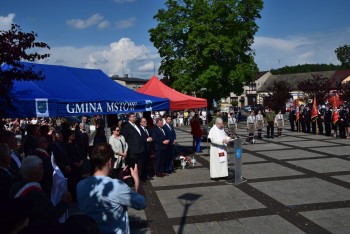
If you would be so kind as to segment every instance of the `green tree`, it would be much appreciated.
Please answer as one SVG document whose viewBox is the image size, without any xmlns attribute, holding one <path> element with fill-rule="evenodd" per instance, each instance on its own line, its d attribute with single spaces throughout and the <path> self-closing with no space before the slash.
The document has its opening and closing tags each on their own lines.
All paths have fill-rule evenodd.
<svg viewBox="0 0 350 234">
<path fill-rule="evenodd" d="M 13 23 L 8 31 L 0 30 L 0 46 L 1 50 L 0 55 L 0 104 L 2 108 L 4 104 L 11 107 L 12 98 L 11 93 L 13 86 L 13 81 L 15 80 L 19 81 L 24 80 L 40 80 L 44 79 L 44 75 L 40 72 L 37 73 L 33 71 L 31 67 L 24 68 L 20 61 L 26 61 L 35 62 L 33 61 L 44 59 L 50 56 L 49 54 L 39 54 L 33 50 L 37 48 L 44 48 L 51 49 L 46 43 L 34 41 L 38 35 L 33 32 L 28 33 L 22 32 L 20 26 Z M 3 113 L 0 107 L 0 115 Z M 7 64 L 6 68 L 2 65 Z M 29 53 L 26 51 L 32 51 Z"/>
<path fill-rule="evenodd" d="M 342 66 L 342 67 L 346 68 L 350 68 L 350 45 L 346 45 L 338 47 L 335 51 L 337 58 L 340 62 Z"/>
<path fill-rule="evenodd" d="M 341 96 L 342 100 L 348 102 L 346 103 L 350 103 L 350 81 L 348 81 L 346 82 L 341 84 Z"/>
<path fill-rule="evenodd" d="M 176 89 L 188 93 L 206 88 L 204 96 L 209 99 L 218 99 L 228 96 L 232 91 L 240 95 L 243 91 L 243 85 L 252 81 L 258 71 L 257 66 L 254 61 L 254 52 L 251 48 L 258 27 L 255 20 L 260 17 L 260 12 L 263 7 L 263 0 L 185 0 L 181 1 L 169 0 L 165 3 L 166 9 L 160 9 L 154 17 L 158 22 L 157 26 L 149 30 L 151 40 L 162 58 L 158 73 L 170 77 L 171 86 Z"/>
<path fill-rule="evenodd" d="M 289 99 L 290 97 L 291 87 L 290 83 L 283 81 L 275 81 L 273 85 L 274 86 L 269 87 L 268 90 L 268 95 L 264 98 L 263 102 L 264 106 L 267 106 L 273 108 L 271 109 L 277 112 L 277 111 L 281 110 L 284 112 L 286 108 L 286 103 Z"/>
<path fill-rule="evenodd" d="M 298 89 L 303 92 L 308 99 L 312 99 L 315 97 L 318 104 L 320 104 L 325 103 L 325 102 L 328 97 L 331 87 L 328 78 L 321 75 L 317 75 L 311 74 L 312 78 L 303 81 L 298 84 Z"/>
</svg>

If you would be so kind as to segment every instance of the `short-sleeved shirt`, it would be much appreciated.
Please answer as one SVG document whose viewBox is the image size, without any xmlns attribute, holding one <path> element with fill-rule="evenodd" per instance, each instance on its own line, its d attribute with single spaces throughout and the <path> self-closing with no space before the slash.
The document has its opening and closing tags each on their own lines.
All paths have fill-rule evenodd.
<svg viewBox="0 0 350 234">
<path fill-rule="evenodd" d="M 271 122 L 269 121 L 274 121 L 276 116 L 275 112 L 271 111 L 267 112 L 266 113 L 266 121 Z"/>
<path fill-rule="evenodd" d="M 131 207 L 137 210 L 145 209 L 146 203 L 145 197 L 135 192 L 126 184 L 122 181 L 105 176 L 90 176 L 78 183 L 77 188 L 77 199 L 80 210 L 85 214 L 93 218 L 97 222 L 101 234 L 108 233 L 130 233 L 128 214 L 127 207 Z"/>
</svg>

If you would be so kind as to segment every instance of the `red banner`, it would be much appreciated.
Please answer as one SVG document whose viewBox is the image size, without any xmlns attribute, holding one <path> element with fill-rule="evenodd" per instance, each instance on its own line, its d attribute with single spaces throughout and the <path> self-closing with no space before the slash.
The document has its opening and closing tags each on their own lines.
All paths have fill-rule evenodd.
<svg viewBox="0 0 350 234">
<path fill-rule="evenodd" d="M 338 104 L 336 100 L 336 96 L 333 96 L 333 113 L 332 117 L 333 121 L 333 124 L 336 124 L 337 123 L 339 119 L 339 115 L 337 109 L 337 104 Z"/>
<path fill-rule="evenodd" d="M 316 120 L 318 116 L 318 112 L 316 102 L 316 98 L 314 97 L 312 110 L 311 114 L 311 118 L 313 122 L 314 121 Z"/>
<path fill-rule="evenodd" d="M 299 121 L 300 117 L 299 106 L 299 97 L 297 97 L 297 99 L 295 100 L 295 104 L 294 108 L 295 106 L 296 116 L 296 121 Z"/>
</svg>

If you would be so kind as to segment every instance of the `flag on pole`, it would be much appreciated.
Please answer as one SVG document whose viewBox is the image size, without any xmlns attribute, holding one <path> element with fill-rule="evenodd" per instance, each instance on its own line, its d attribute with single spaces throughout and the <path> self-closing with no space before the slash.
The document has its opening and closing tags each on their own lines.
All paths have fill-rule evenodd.
<svg viewBox="0 0 350 234">
<path fill-rule="evenodd" d="M 296 121 L 299 121 L 300 116 L 299 107 L 299 97 L 297 97 L 297 99 L 295 101 L 295 105 L 296 117 Z"/>
<path fill-rule="evenodd" d="M 337 97 L 333 96 L 333 111 L 332 109 L 333 115 L 332 113 L 333 124 L 336 124 L 337 123 L 339 119 L 339 115 L 337 109 L 337 103 L 336 98 Z"/>
<path fill-rule="evenodd" d="M 316 97 L 314 97 L 312 110 L 311 115 L 311 119 L 314 123 L 316 121 L 318 116 L 318 112 L 316 102 Z"/>
</svg>

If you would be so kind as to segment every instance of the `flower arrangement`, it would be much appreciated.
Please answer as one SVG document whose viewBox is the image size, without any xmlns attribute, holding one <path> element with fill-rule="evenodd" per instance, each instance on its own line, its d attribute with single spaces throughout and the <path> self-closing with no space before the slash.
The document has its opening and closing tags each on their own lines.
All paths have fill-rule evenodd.
<svg viewBox="0 0 350 234">
<path fill-rule="evenodd" d="M 184 169 L 186 166 L 195 165 L 196 162 L 193 155 L 191 158 L 190 156 L 186 156 L 180 155 L 176 157 L 175 160 L 177 166 L 181 166 Z M 175 162 L 174 165 L 175 167 Z"/>
</svg>

